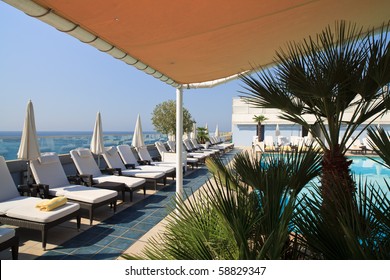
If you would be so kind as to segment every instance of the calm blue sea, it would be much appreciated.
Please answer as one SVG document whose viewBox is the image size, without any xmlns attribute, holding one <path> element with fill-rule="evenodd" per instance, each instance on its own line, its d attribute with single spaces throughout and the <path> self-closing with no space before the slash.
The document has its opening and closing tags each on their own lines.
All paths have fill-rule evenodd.
<svg viewBox="0 0 390 280">
<path fill-rule="evenodd" d="M 65 154 L 74 148 L 83 147 L 89 148 L 93 131 L 58 131 L 52 132 L 42 131 L 37 133 L 41 152 L 55 152 L 59 154 Z M 17 158 L 17 152 L 19 148 L 21 136 L 21 132 L 13 131 L 0 131 L 0 155 L 4 157 L 7 160 L 12 160 Z M 124 144 L 131 144 L 133 136 L 133 132 L 104 132 L 104 146 L 110 146 Z M 157 141 L 166 141 L 168 136 L 155 132 L 144 132 L 144 136 L 145 144 L 152 144 Z"/>
</svg>

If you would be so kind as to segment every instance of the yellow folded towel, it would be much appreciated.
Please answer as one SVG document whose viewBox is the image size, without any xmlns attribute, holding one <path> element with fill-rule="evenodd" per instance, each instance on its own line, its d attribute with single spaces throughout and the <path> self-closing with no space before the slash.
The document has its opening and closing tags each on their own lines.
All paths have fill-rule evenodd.
<svg viewBox="0 0 390 280">
<path fill-rule="evenodd" d="M 50 211 L 63 205 L 67 203 L 67 198 L 63 196 L 59 196 L 52 199 L 45 199 L 37 204 L 36 207 L 40 209 L 42 211 Z"/>
</svg>

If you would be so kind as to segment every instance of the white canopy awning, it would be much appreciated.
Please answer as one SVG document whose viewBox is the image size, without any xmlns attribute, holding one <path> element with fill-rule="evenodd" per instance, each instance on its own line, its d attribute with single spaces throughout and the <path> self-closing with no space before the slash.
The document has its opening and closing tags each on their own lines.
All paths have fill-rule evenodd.
<svg viewBox="0 0 390 280">
<path fill-rule="evenodd" d="M 382 0 L 280 0 L 276 1 L 258 0 L 227 1 L 223 0 L 203 1 L 181 0 L 161 0 L 157 1 L 117 0 L 2 0 L 28 14 L 53 26 L 59 30 L 67 33 L 90 45 L 175 87 L 179 87 L 183 85 L 187 88 L 210 87 L 236 78 L 238 74 L 252 70 L 252 66 L 266 66 L 272 63 L 275 51 L 289 42 L 317 34 L 327 26 L 341 20 L 349 21 L 366 28 L 378 28 L 389 21 L 390 1 Z"/>
</svg>

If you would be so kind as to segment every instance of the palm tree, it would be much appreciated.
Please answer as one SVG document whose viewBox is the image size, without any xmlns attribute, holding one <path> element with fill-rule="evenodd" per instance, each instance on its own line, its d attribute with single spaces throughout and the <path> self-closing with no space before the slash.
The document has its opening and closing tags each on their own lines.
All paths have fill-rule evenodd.
<svg viewBox="0 0 390 280">
<path fill-rule="evenodd" d="M 209 180 L 205 190 L 192 196 L 185 201 L 179 201 L 177 210 L 172 212 L 167 222 L 165 231 L 149 241 L 142 253 L 136 256 L 124 255 L 125 258 L 160 259 L 216 259 L 220 260 L 251 259 L 294 259 L 305 257 L 305 252 L 297 244 L 301 242 L 299 236 L 290 232 L 293 228 L 291 223 L 294 212 L 296 197 L 306 184 L 319 174 L 321 158 L 316 152 L 310 150 L 306 152 L 294 152 L 290 154 L 273 154 L 262 157 L 260 161 L 255 160 L 248 152 L 237 154 L 230 165 L 218 158 L 207 159 L 207 166 L 214 177 Z"/>
<path fill-rule="evenodd" d="M 263 115 L 254 115 L 253 119 L 257 124 L 257 131 L 258 141 L 262 141 L 264 139 L 261 139 L 262 132 L 261 129 L 262 131 L 262 126 L 261 126 L 264 121 L 268 119 Z"/>
<path fill-rule="evenodd" d="M 197 127 L 197 141 L 198 139 L 199 143 L 204 144 L 208 141 L 209 141 L 209 137 L 207 128 L 201 127 Z"/>
<path fill-rule="evenodd" d="M 331 209 L 333 215 L 338 216 L 338 227 L 333 226 L 324 217 L 321 208 L 321 193 L 313 180 L 320 174 L 322 156 L 309 146 L 307 152 L 295 151 L 290 153 L 262 155 L 260 160 L 255 159 L 247 152 L 237 154 L 229 165 L 217 158 L 212 158 L 206 161 L 209 170 L 214 176 L 203 190 L 190 197 L 185 201 L 181 200 L 177 203 L 178 207 L 171 214 L 165 224 L 165 231 L 148 240 L 147 245 L 139 255 L 123 255 L 126 259 L 196 259 L 215 259 L 219 260 L 256 259 L 390 259 L 390 200 L 386 194 L 390 188 L 379 189 L 374 185 L 360 182 L 359 191 L 352 196 L 357 209 L 350 215 L 351 209 Z"/>
<path fill-rule="evenodd" d="M 347 201 L 351 201 L 356 188 L 351 176 L 349 167 L 351 163 L 345 156 L 347 140 L 356 132 L 358 127 L 362 125 L 364 129 L 383 113 L 390 108 L 389 93 L 385 86 L 390 82 L 390 45 L 387 39 L 388 28 L 384 27 L 378 35 L 373 31 L 365 33 L 354 25 L 341 22 L 336 24 L 334 32 L 330 26 L 315 37 L 310 37 L 301 43 L 290 43 L 286 50 L 278 50 L 275 69 L 262 71 L 256 75 L 240 77 L 244 85 L 243 97 L 249 104 L 263 108 L 276 108 L 282 111 L 281 118 L 301 125 L 307 129 L 317 141 L 324 152 L 322 163 L 321 192 L 323 196 L 323 206 L 334 204 L 339 197 L 347 197 Z M 308 114 L 315 117 L 315 125 L 311 126 L 305 118 Z M 352 109 L 352 115 L 346 120 L 346 109 Z M 342 125 L 345 129 L 345 134 L 341 136 L 340 132 Z"/>
</svg>

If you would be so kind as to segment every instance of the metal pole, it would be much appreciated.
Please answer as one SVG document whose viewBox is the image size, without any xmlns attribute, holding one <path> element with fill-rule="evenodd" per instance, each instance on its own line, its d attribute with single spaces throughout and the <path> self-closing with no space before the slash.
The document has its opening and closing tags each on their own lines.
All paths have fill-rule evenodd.
<svg viewBox="0 0 390 280">
<path fill-rule="evenodd" d="M 176 198 L 183 198 L 183 155 L 182 157 L 183 149 L 182 139 L 183 135 L 183 91 L 182 87 L 176 89 Z"/>
</svg>

